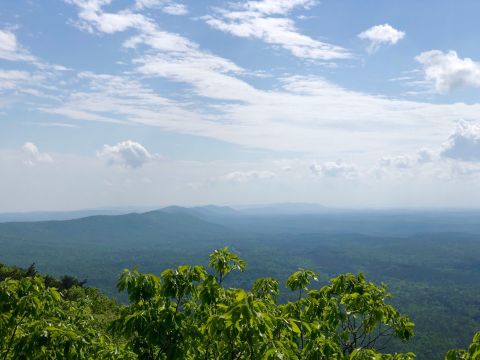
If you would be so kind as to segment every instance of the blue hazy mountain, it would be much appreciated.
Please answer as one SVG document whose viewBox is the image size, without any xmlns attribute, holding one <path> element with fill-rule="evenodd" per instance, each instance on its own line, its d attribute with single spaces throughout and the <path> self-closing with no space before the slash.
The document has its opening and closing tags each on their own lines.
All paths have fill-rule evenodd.
<svg viewBox="0 0 480 360">
<path fill-rule="evenodd" d="M 121 215 L 136 212 L 144 212 L 155 208 L 150 207 L 120 207 L 116 208 L 105 208 L 89 209 L 69 211 L 45 211 L 23 212 L 0 213 L 0 223 L 5 222 L 25 222 L 59 220 L 69 220 L 98 215 Z"/>
</svg>

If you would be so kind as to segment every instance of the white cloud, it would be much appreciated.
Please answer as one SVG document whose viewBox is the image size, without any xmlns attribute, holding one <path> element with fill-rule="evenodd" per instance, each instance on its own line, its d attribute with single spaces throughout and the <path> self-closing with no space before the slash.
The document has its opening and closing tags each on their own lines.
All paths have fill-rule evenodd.
<svg viewBox="0 0 480 360">
<path fill-rule="evenodd" d="M 143 85 L 135 78 L 124 75 L 120 76 L 83 72 L 77 75 L 76 89 L 63 98 L 60 105 L 40 107 L 40 110 L 46 113 L 69 117 L 76 120 L 104 122 L 114 124 L 143 124 L 149 126 L 160 126 L 173 131 L 197 133 L 199 129 L 205 127 L 209 122 L 193 111 L 192 104 L 182 104 L 156 94 L 153 90 Z"/>
<path fill-rule="evenodd" d="M 9 90 L 18 88 L 19 83 L 23 83 L 27 81 L 31 77 L 29 73 L 25 71 L 11 70 L 0 70 L 0 90 Z"/>
<path fill-rule="evenodd" d="M 51 98 L 50 93 L 56 90 L 56 86 L 51 83 L 58 78 L 58 74 L 67 70 L 65 67 L 44 62 L 32 55 L 20 45 L 15 34 L 9 30 L 4 30 L 0 29 L 0 60 L 5 60 L 15 62 L 26 62 L 30 65 L 33 65 L 36 69 L 27 71 L 18 69 L 0 69 L 0 103 L 0 107 L 8 107 L 17 100 L 21 100 L 25 104 L 25 96 Z M 25 64 L 14 64 L 22 66 Z"/>
<path fill-rule="evenodd" d="M 54 94 L 57 90 L 56 86 L 52 85 L 52 82 L 58 79 L 57 73 L 53 71 L 35 70 L 37 71 L 11 70 L 4 70 L 0 69 L 0 97 L 1 97 L 11 103 L 15 100 L 22 101 L 24 105 L 26 103 L 25 98 L 27 96 L 31 96 L 39 98 L 54 98 Z"/>
<path fill-rule="evenodd" d="M 435 157 L 435 153 L 429 149 L 425 148 L 421 148 L 417 153 L 417 161 L 419 164 L 423 164 L 428 163 L 433 161 Z"/>
<path fill-rule="evenodd" d="M 380 167 L 393 167 L 399 169 L 407 169 L 411 167 L 412 165 L 412 161 L 409 156 L 405 155 L 398 155 L 400 156 L 388 157 L 382 157 L 379 162 Z"/>
<path fill-rule="evenodd" d="M 478 162 L 480 161 L 480 124 L 471 122 L 461 121 L 454 132 L 450 136 L 441 153 L 442 157 L 465 161 Z"/>
<path fill-rule="evenodd" d="M 165 3 L 165 0 L 136 0 L 135 3 L 135 7 L 138 9 L 152 8 L 156 8 L 159 7 Z"/>
<path fill-rule="evenodd" d="M 246 1 L 241 5 L 245 10 L 252 11 L 260 13 L 269 15 L 278 14 L 285 14 L 291 11 L 296 7 L 309 8 L 315 5 L 318 2 L 315 0 L 260 0 L 258 1 Z"/>
<path fill-rule="evenodd" d="M 459 179 L 466 180 L 471 179 L 478 181 L 478 176 L 480 173 L 480 164 L 478 163 L 454 162 L 450 164 L 449 173 L 445 175 L 445 179 L 451 180 L 461 178 Z"/>
<path fill-rule="evenodd" d="M 188 9 L 186 5 L 172 1 L 168 0 L 135 0 L 135 7 L 138 9 L 153 8 L 157 8 L 166 13 L 172 15 L 185 15 L 188 13 Z"/>
<path fill-rule="evenodd" d="M 186 15 L 188 12 L 188 8 L 183 4 L 179 4 L 171 3 L 173 4 L 166 5 L 166 6 L 162 8 L 162 11 L 168 14 L 173 15 L 181 16 L 182 15 Z"/>
<path fill-rule="evenodd" d="M 270 171 L 234 171 L 214 179 L 218 181 L 232 183 L 245 183 L 253 181 L 261 181 L 270 180 L 276 177 L 276 174 Z"/>
<path fill-rule="evenodd" d="M 47 153 L 43 153 L 39 151 L 38 147 L 34 144 L 30 142 L 26 142 L 22 147 L 22 151 L 25 157 L 25 164 L 32 166 L 36 165 L 38 163 L 49 163 L 53 162 L 53 160 L 51 156 Z"/>
<path fill-rule="evenodd" d="M 32 124 L 42 127 L 49 127 L 68 128 L 72 129 L 76 128 L 79 128 L 79 126 L 73 124 L 67 123 L 49 122 L 33 122 Z"/>
<path fill-rule="evenodd" d="M 145 75 L 166 77 L 189 84 L 199 96 L 222 100 L 234 100 L 215 107 L 218 115 L 209 113 L 209 109 L 176 102 L 160 96 L 134 79 L 124 76 L 89 74 L 80 75 L 87 83 L 69 94 L 58 107 L 42 107 L 43 111 L 76 119 L 117 123 L 140 123 L 179 132 L 211 137 L 232 143 L 275 150 L 316 152 L 321 151 L 327 156 L 338 156 L 339 151 L 374 156 L 380 149 L 389 148 L 393 152 L 404 151 L 404 144 L 415 142 L 424 146 L 434 146 L 443 141 L 450 131 L 452 121 L 460 117 L 471 117 L 480 110 L 478 105 L 440 105 L 391 99 L 346 90 L 321 79 L 299 77 L 284 79 L 284 87 L 273 91 L 258 90 L 240 79 L 207 67 L 202 68 L 180 60 L 173 63 L 155 58 L 138 69 Z"/>
<path fill-rule="evenodd" d="M 324 177 L 338 178 L 339 177 L 349 179 L 354 179 L 358 177 L 359 173 L 358 169 L 356 165 L 352 164 L 345 163 L 340 161 L 334 162 L 327 162 L 320 164 L 315 163 L 310 166 L 310 170 L 314 175 L 318 175 Z"/>
<path fill-rule="evenodd" d="M 29 78 L 30 74 L 29 73 L 25 71 L 13 70 L 1 70 L 0 68 L 0 77 L 3 81 L 14 80 L 24 80 Z"/>
<path fill-rule="evenodd" d="M 379 49 L 380 46 L 385 45 L 393 45 L 405 37 L 405 32 L 396 29 L 391 26 L 392 25 L 386 24 L 374 26 L 364 31 L 358 35 L 359 38 L 371 42 L 367 49 L 369 53 L 372 53 Z"/>
<path fill-rule="evenodd" d="M 480 112 L 480 104 L 434 104 L 423 102 L 402 100 L 345 89 L 320 77 L 310 76 L 293 76 L 278 79 L 273 90 L 264 90 L 255 87 L 241 77 L 249 72 L 229 60 L 202 50 L 199 45 L 180 35 L 159 29 L 155 22 L 144 15 L 120 11 L 117 15 L 132 17 L 130 28 L 136 31 L 123 45 L 128 49 L 135 49 L 133 62 L 139 77 L 98 75 L 90 76 L 91 82 L 66 97 L 58 107 L 43 108 L 44 111 L 80 119 L 118 123 L 138 123 L 157 126 L 173 131 L 209 137 L 249 147 L 286 151 L 321 152 L 327 158 L 357 155 L 373 158 L 386 147 L 393 153 L 416 151 L 418 145 L 432 147 L 443 141 L 450 131 L 452 122 L 459 118 L 471 118 Z M 180 90 L 189 95 L 188 102 L 173 101 L 155 92 L 139 82 L 146 77 L 164 79 L 177 82 L 186 87 Z M 290 10 L 290 6 L 307 3 L 297 2 L 272 2 L 262 11 L 257 7 L 268 2 L 248 2 L 239 4 L 241 16 L 246 12 L 255 12 L 260 18 Z M 94 16 L 87 24 L 96 31 L 107 32 L 109 28 L 101 27 Z M 93 7 L 97 17 L 103 18 L 104 12 L 98 7 Z M 81 7 L 79 15 L 81 19 L 86 7 Z"/>
<path fill-rule="evenodd" d="M 480 63 L 474 61 L 470 58 L 459 58 L 455 51 L 450 51 L 446 53 L 438 50 L 430 50 L 432 51 L 423 52 L 415 58 L 422 66 L 425 80 L 432 84 L 436 92 L 443 93 L 465 86 L 480 87 Z"/>
<path fill-rule="evenodd" d="M 0 30 L 0 59 L 12 61 L 33 61 L 36 59 L 31 55 L 29 54 L 27 50 L 23 49 L 17 41 L 16 37 L 14 33 L 8 30 Z"/>
<path fill-rule="evenodd" d="M 75 0 L 80 9 L 79 16 L 81 28 L 88 31 L 97 31 L 107 33 L 119 32 L 132 28 L 137 30 L 139 34 L 131 37 L 123 43 L 124 47 L 137 49 L 143 45 L 147 46 L 153 50 L 137 57 L 133 62 L 138 66 L 137 70 L 145 75 L 166 77 L 178 81 L 198 84 L 198 88 L 204 93 L 208 93 L 212 97 L 236 100 L 243 92 L 250 92 L 250 87 L 242 81 L 226 76 L 227 73 L 241 73 L 242 69 L 229 60 L 201 50 L 197 44 L 180 35 L 159 29 L 154 21 L 141 14 L 124 11 L 117 13 L 103 13 L 101 6 L 91 7 L 84 3 L 80 3 Z M 235 82 L 235 88 L 231 89 Z"/>
<path fill-rule="evenodd" d="M 120 165 L 134 169 L 140 168 L 146 163 L 151 161 L 157 157 L 149 153 L 147 149 L 139 143 L 128 140 L 126 141 L 120 142 L 115 145 L 110 146 L 108 145 L 104 145 L 102 150 L 97 152 L 98 157 L 106 159 L 109 165 Z"/>
<path fill-rule="evenodd" d="M 47 154 L 32 150 L 0 151 L 1 168 L 12 169 L 0 177 L 1 198 L 16 206 L 85 207 L 132 203 L 194 202 L 299 201 L 313 201 L 346 205 L 453 204 L 478 203 L 480 191 L 478 179 L 480 162 L 437 159 L 438 154 L 418 148 L 436 149 L 448 136 L 456 118 L 475 119 L 480 111 L 480 104 L 444 104 L 413 101 L 350 90 L 302 69 L 306 76 L 271 77 L 258 88 L 251 76 L 253 71 L 240 67 L 232 61 L 209 52 L 193 41 L 181 35 L 163 30 L 150 9 L 141 14 L 133 6 L 117 11 L 123 2 L 97 1 L 70 0 L 80 6 L 79 23 L 84 30 L 107 34 L 117 33 L 115 37 L 95 36 L 93 42 L 124 40 L 121 67 L 112 66 L 110 75 L 70 72 L 62 78 L 46 77 L 40 82 L 33 78 L 40 69 L 25 71 L 12 70 L 0 71 L 0 86 L 9 87 L 11 92 L 26 91 L 25 82 L 45 83 L 57 98 L 43 102 L 37 99 L 23 102 L 28 109 L 35 107 L 52 114 L 48 119 L 55 126 L 63 126 L 64 118 L 108 122 L 126 132 L 132 124 L 158 126 L 169 131 L 203 136 L 245 146 L 245 155 L 259 148 L 295 152 L 283 155 L 302 158 L 274 165 L 280 154 L 260 151 L 258 156 L 273 157 L 245 163 L 231 161 L 196 162 L 152 161 L 156 156 L 146 150 L 126 158 L 120 144 L 110 145 L 104 155 L 97 158 L 54 153 L 54 163 L 47 166 L 15 166 L 29 158 L 49 162 Z M 244 1 L 228 10 L 236 11 L 252 21 L 259 19 L 259 29 L 270 20 L 292 24 L 297 35 L 301 35 L 290 18 L 296 18 L 295 10 L 309 5 L 304 1 Z M 379 180 L 371 177 L 370 169 L 377 166 L 378 154 L 402 154 L 410 160 L 410 167 L 405 169 L 405 159 L 388 158 L 389 166 L 381 168 L 387 175 Z M 235 22 L 216 12 L 214 16 L 229 24 Z M 458 141 L 450 139 L 444 150 L 458 146 Z M 209 186 L 186 188 L 185 181 Z M 140 171 L 125 171 L 125 167 L 139 167 L 147 163 Z M 155 192 L 159 187 L 169 189 L 168 194 Z M 476 137 L 462 135 L 475 145 Z M 353 184 L 341 178 L 362 180 Z M 107 167 L 104 160 L 121 166 Z M 11 97 L 1 95 L 1 104 Z M 345 163 L 327 161 L 343 158 Z M 314 157 L 319 163 L 309 168 Z M 71 184 L 78 185 L 75 192 L 71 192 Z M 131 65 L 125 58 L 133 56 Z M 216 141 L 220 150 L 225 146 Z M 284 45 L 272 42 L 277 48 Z M 261 39 L 272 34 L 264 33 Z M 228 150 L 223 156 L 230 157 Z M 312 171 L 320 177 L 311 176 Z"/>
<path fill-rule="evenodd" d="M 152 22 L 141 14 L 135 13 L 130 10 L 125 10 L 115 13 L 111 13 L 103 11 L 102 7 L 111 3 L 111 0 L 65 0 L 66 2 L 77 6 L 80 10 L 78 14 L 78 21 L 76 24 L 80 29 L 92 32 L 97 31 L 110 34 L 124 31 L 130 28 L 143 28 L 145 29 L 154 28 L 155 26 Z"/>
<path fill-rule="evenodd" d="M 341 47 L 317 40 L 300 33 L 292 19 L 285 16 L 295 8 L 307 8 L 313 5 L 317 1 L 305 0 L 263 0 L 259 1 L 250 1 L 231 4 L 229 9 L 215 9 L 214 14 L 204 17 L 207 24 L 214 28 L 231 34 L 235 36 L 249 38 L 257 38 L 269 44 L 279 46 L 290 52 L 296 57 L 308 59 L 319 60 L 347 59 L 352 57 L 349 51 Z"/>
<path fill-rule="evenodd" d="M 237 204 L 287 202 L 317 202 L 328 206 L 351 207 L 471 206 L 480 202 L 480 163 L 457 161 L 436 161 L 426 165 L 418 165 L 408 170 L 385 169 L 386 175 L 377 179 L 369 171 L 369 163 L 347 162 L 358 164 L 359 177 L 353 180 L 336 177 L 311 176 L 310 165 L 312 161 L 307 158 L 287 160 L 294 165 L 294 171 L 285 173 L 269 159 L 199 161 L 171 160 L 153 161 L 137 171 L 126 171 L 123 166 L 106 167 L 104 158 L 63 153 L 55 153 L 54 163 L 44 166 L 17 166 L 26 159 L 22 152 L 0 149 L 0 169 L 10 169 L 0 176 L 0 207 L 5 211 L 51 210 L 136 205 L 161 207 L 171 204 L 189 205 L 214 203 L 221 204 Z M 240 174 L 253 171 L 260 173 L 257 177 L 252 176 L 241 182 L 246 176 Z M 237 172 L 241 173 L 229 176 L 230 181 L 218 177 Z M 261 175 L 262 171 L 272 172 L 277 175 Z"/>
</svg>

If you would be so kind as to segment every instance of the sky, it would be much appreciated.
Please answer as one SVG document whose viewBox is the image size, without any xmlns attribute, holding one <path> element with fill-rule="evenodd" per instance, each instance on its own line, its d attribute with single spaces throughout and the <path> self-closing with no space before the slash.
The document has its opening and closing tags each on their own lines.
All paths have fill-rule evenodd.
<svg viewBox="0 0 480 360">
<path fill-rule="evenodd" d="M 231 205 L 286 202 L 306 202 L 344 208 L 480 208 L 480 26 L 480 2 L 473 0 L 252 0 L 248 1 L 104 0 L 3 0 L 0 6 L 0 212 L 7 212 L 135 206 L 197 205 L 208 204 Z"/>
</svg>

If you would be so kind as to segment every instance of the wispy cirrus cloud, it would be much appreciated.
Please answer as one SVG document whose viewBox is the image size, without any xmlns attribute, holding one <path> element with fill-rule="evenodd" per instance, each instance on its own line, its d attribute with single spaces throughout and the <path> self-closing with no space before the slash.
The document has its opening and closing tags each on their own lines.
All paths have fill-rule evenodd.
<svg viewBox="0 0 480 360">
<path fill-rule="evenodd" d="M 0 103 L 0 107 L 7 107 L 24 98 L 29 96 L 46 99 L 53 97 L 52 93 L 56 90 L 55 82 L 67 68 L 59 65 L 48 63 L 31 54 L 18 40 L 16 35 L 12 30 L 6 29 L 0 29 L 0 61 L 8 62 L 8 68 L 0 68 L 0 95 L 4 98 Z"/>
<path fill-rule="evenodd" d="M 122 125 L 141 124 L 176 129 L 183 126 L 187 128 L 200 121 L 199 115 L 174 101 L 159 95 L 133 77 L 125 75 L 96 74 L 91 72 L 82 72 L 76 75 L 75 90 L 70 92 L 60 98 L 60 104 L 39 107 L 42 112 L 63 116 L 81 121 L 94 121 Z"/>
<path fill-rule="evenodd" d="M 17 87 L 18 83 L 25 82 L 30 78 L 30 73 L 26 71 L 14 70 L 0 70 L 0 91 L 3 89 L 14 89 Z"/>
<path fill-rule="evenodd" d="M 274 172 L 262 170 L 263 171 L 255 170 L 249 171 L 234 171 L 218 177 L 211 180 L 216 181 L 230 183 L 246 183 L 256 181 L 267 181 L 275 178 L 277 176 Z"/>
<path fill-rule="evenodd" d="M 123 44 L 124 48 L 132 50 L 132 60 L 135 72 L 143 78 L 159 78 L 185 85 L 184 91 L 194 95 L 187 104 L 169 99 L 139 82 L 130 94 L 117 92 L 102 81 L 93 81 L 88 90 L 76 92 L 66 99 L 66 104 L 49 110 L 69 116 L 76 113 L 77 119 L 86 114 L 93 120 L 120 121 L 126 123 L 139 123 L 156 126 L 179 132 L 204 136 L 249 147 L 283 151 L 321 152 L 328 156 L 342 157 L 345 153 L 374 154 L 386 147 L 395 152 L 405 151 L 405 144 L 416 143 L 428 147 L 440 141 L 449 133 L 451 124 L 459 118 L 473 118 L 480 109 L 480 105 L 452 104 L 445 105 L 403 100 L 349 90 L 318 76 L 289 76 L 277 79 L 277 86 L 270 90 L 259 89 L 244 79 L 247 70 L 240 67 L 232 61 L 204 50 L 200 45 L 181 35 L 163 30 L 154 21 L 144 14 L 128 11 L 121 11 L 107 15 L 98 0 L 92 6 L 83 4 L 79 8 L 79 20 L 86 22 L 84 30 L 108 33 L 135 30 L 133 35 L 129 32 Z M 310 6 L 311 2 L 299 1 L 292 2 L 251 1 L 237 5 L 242 17 L 245 12 L 252 12 L 262 17 L 283 14 L 299 6 Z M 114 19 L 121 16 L 120 26 L 100 24 L 98 19 Z M 117 81 L 131 84 L 137 80 L 122 74 Z"/>
<path fill-rule="evenodd" d="M 135 0 L 135 7 L 140 10 L 147 8 L 159 9 L 163 12 L 170 15 L 175 15 L 179 16 L 188 14 L 188 7 L 184 4 L 176 2 L 169 0 Z"/>
<path fill-rule="evenodd" d="M 14 32 L 6 29 L 0 29 L 0 59 L 11 61 L 24 61 L 31 62 L 36 61 L 36 58 L 20 45 Z"/>
<path fill-rule="evenodd" d="M 259 0 L 233 3 L 228 8 L 215 8 L 212 14 L 205 16 L 204 19 L 211 27 L 238 37 L 259 39 L 270 45 L 278 46 L 288 51 L 294 56 L 305 59 L 322 60 L 350 59 L 352 55 L 348 50 L 340 46 L 321 41 L 301 33 L 297 28 L 293 19 L 288 17 L 289 13 L 297 8 L 308 8 L 316 4 L 316 1 L 308 0 L 278 1 L 270 0 Z"/>
<path fill-rule="evenodd" d="M 85 30 L 106 33 L 122 32 L 128 29 L 136 29 L 138 33 L 124 41 L 123 46 L 128 49 L 138 49 L 140 55 L 133 59 L 133 63 L 137 65 L 137 71 L 146 75 L 169 78 L 175 81 L 193 83 L 198 84 L 198 88 L 207 93 L 211 93 L 212 97 L 217 97 L 221 96 L 227 99 L 231 98 L 235 100 L 239 95 L 230 94 L 229 91 L 235 79 L 226 75 L 230 73 L 239 73 L 244 70 L 229 60 L 200 49 L 199 45 L 180 35 L 160 29 L 153 20 L 142 14 L 129 11 L 122 11 L 115 13 L 104 12 L 102 8 L 107 2 L 94 1 L 94 6 L 89 2 L 85 3 L 80 0 L 67 0 L 75 3 L 80 9 L 78 16 L 80 27 Z M 237 81 L 235 93 L 240 94 L 248 90 L 249 86 L 241 81 Z M 142 52 L 141 48 L 147 46 L 151 51 Z M 230 86 L 222 86 L 229 81 Z"/>
</svg>

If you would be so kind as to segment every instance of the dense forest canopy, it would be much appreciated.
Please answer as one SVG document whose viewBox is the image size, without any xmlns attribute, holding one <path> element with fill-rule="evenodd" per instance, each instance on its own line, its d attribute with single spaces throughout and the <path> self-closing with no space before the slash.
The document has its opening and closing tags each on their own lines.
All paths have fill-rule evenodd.
<svg viewBox="0 0 480 360">
<path fill-rule="evenodd" d="M 209 258 L 208 267 L 183 265 L 175 269 L 166 269 L 158 276 L 125 269 L 117 284 L 118 290 L 127 293 L 129 301 L 128 305 L 120 305 L 74 278 L 66 276 L 58 279 L 38 274 L 34 266 L 25 269 L 0 266 L 0 355 L 2 359 L 257 359 L 391 359 L 406 360 L 416 358 L 412 352 L 389 354 L 384 353 L 385 345 L 394 338 L 407 342 L 414 334 L 414 324 L 390 304 L 390 295 L 384 286 L 367 281 L 363 274 L 345 273 L 330 279 L 326 285 L 318 286 L 318 274 L 308 269 L 300 269 L 289 276 L 286 285 L 296 299 L 283 303 L 278 301 L 280 283 L 271 277 L 257 279 L 251 289 L 225 287 L 225 280 L 231 273 L 245 270 L 246 262 L 225 248 L 213 251 Z M 480 359 L 480 332 L 467 350 L 450 350 L 444 359 Z"/>
<path fill-rule="evenodd" d="M 287 278 L 301 266 L 321 273 L 317 287 L 327 285 L 329 279 L 341 274 L 362 272 L 369 280 L 379 284 L 385 283 L 392 294 L 391 304 L 402 313 L 406 313 L 415 324 L 416 334 L 407 344 L 394 338 L 384 350 L 392 353 L 413 351 L 421 360 L 440 360 L 450 348 L 467 348 L 472 336 L 480 327 L 480 221 L 480 211 L 364 211 L 278 214 L 270 209 L 258 209 L 254 212 L 211 206 L 195 208 L 172 207 L 146 213 L 115 216 L 95 216 L 66 221 L 0 223 L 0 262 L 27 267 L 34 261 L 42 273 L 59 277 L 66 273 L 88 281 L 89 285 L 98 288 L 105 294 L 123 303 L 129 301 L 126 292 L 119 293 L 115 287 L 120 273 L 125 268 L 138 267 L 140 272 L 155 273 L 164 268 L 176 268 L 183 264 L 199 264 L 207 266 L 208 255 L 212 249 L 228 246 L 243 258 L 248 259 L 248 266 L 243 273 L 235 272 L 227 277 L 223 286 L 250 289 L 258 277 L 272 277 L 280 282 L 279 302 L 293 301 L 297 298 L 285 285 Z"/>
</svg>

